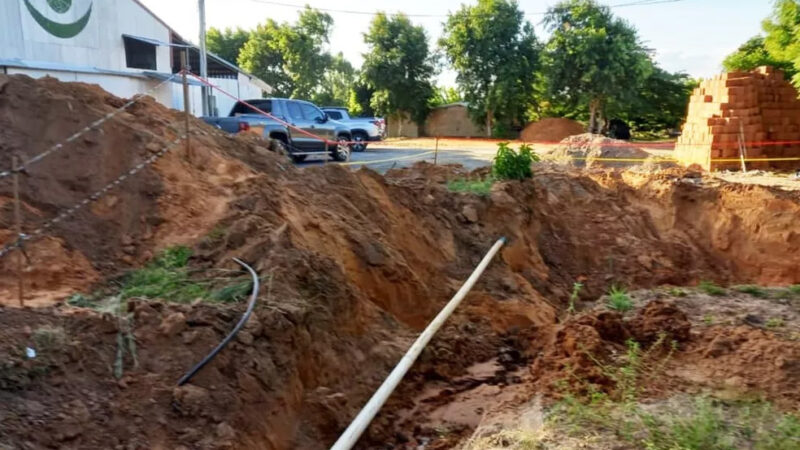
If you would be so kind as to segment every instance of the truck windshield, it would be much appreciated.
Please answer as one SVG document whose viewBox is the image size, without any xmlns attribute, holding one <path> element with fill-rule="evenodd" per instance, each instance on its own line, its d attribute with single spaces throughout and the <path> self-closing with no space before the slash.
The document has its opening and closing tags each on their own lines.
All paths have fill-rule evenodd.
<svg viewBox="0 0 800 450">
<path fill-rule="evenodd" d="M 241 102 L 237 102 L 231 112 L 230 116 L 234 116 L 242 114 L 260 114 L 260 112 Z M 270 113 L 272 112 L 272 102 L 269 100 L 252 100 L 247 102 L 251 105 L 265 112 Z"/>
</svg>

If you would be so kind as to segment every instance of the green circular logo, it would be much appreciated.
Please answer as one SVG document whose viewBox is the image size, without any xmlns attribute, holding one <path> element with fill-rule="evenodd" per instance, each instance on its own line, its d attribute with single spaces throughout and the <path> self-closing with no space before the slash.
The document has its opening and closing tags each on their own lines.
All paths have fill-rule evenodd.
<svg viewBox="0 0 800 450">
<path fill-rule="evenodd" d="M 48 5 L 57 13 L 65 13 L 70 9 L 72 4 L 72 0 L 47 0 Z"/>
</svg>

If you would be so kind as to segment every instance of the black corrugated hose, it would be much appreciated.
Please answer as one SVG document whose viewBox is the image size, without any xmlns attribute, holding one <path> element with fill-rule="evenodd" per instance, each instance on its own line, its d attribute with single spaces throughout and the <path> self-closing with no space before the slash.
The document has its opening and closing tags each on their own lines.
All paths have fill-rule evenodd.
<svg viewBox="0 0 800 450">
<path fill-rule="evenodd" d="M 237 334 L 248 320 L 252 313 L 258 296 L 259 288 L 259 278 L 255 271 L 247 264 L 237 258 L 232 259 L 243 267 L 249 272 L 253 279 L 253 286 L 250 301 L 246 311 L 229 335 L 222 341 L 201 361 L 182 377 L 178 382 L 178 387 L 185 384 L 220 352 Z"/>
</svg>

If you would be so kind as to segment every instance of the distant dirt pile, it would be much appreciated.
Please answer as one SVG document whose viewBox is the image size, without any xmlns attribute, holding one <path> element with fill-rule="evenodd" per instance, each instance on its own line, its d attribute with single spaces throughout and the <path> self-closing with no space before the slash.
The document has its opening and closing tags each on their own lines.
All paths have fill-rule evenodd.
<svg viewBox="0 0 800 450">
<path fill-rule="evenodd" d="M 629 142 L 608 138 L 601 135 L 587 133 L 566 138 L 554 149 L 546 154 L 546 158 L 565 163 L 575 167 L 596 168 L 623 168 L 643 163 L 651 155 L 639 148 L 632 146 Z M 620 159 L 616 162 L 612 159 Z"/>
<path fill-rule="evenodd" d="M 535 122 L 530 123 L 523 129 L 520 135 L 520 140 L 528 142 L 540 141 L 547 142 L 558 142 L 571 136 L 583 134 L 586 128 L 583 124 L 569 119 L 561 118 L 546 118 Z"/>
</svg>

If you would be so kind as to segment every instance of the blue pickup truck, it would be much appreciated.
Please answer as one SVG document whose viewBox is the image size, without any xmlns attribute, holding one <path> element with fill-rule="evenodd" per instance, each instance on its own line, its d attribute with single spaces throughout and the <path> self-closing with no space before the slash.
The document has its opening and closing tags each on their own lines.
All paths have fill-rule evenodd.
<svg viewBox="0 0 800 450">
<path fill-rule="evenodd" d="M 204 121 L 218 128 L 231 133 L 248 132 L 279 141 L 283 144 L 293 161 L 302 162 L 308 155 L 326 152 L 336 161 L 346 161 L 350 160 L 352 135 L 349 127 L 339 122 L 332 120 L 320 108 L 309 102 L 298 100 L 275 98 L 249 100 L 236 103 L 227 117 L 202 117 Z M 263 114 L 258 109 L 267 113 L 280 120 L 274 119 Z"/>
</svg>

